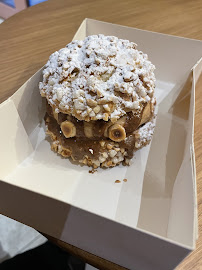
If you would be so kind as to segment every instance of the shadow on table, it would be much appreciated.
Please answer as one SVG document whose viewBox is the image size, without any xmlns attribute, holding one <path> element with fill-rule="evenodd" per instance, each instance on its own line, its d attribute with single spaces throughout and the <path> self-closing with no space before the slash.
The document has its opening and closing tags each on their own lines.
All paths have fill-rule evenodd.
<svg viewBox="0 0 202 270">
<path fill-rule="evenodd" d="M 0 264 L 0 270 L 9 270 L 18 269 L 22 270 L 27 269 L 31 270 L 42 269 L 46 269 L 53 270 L 57 269 L 64 270 L 85 270 L 85 263 L 76 257 L 71 255 L 52 243 L 48 241 L 46 243 L 39 246 L 38 247 L 17 255 L 14 257 L 6 260 Z"/>
</svg>

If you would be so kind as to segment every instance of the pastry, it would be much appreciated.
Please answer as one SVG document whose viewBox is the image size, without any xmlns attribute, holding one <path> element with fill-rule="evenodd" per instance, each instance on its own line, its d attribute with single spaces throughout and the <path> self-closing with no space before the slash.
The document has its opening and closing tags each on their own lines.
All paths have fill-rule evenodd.
<svg viewBox="0 0 202 270">
<path fill-rule="evenodd" d="M 51 149 L 65 157 L 71 157 L 73 160 L 95 168 L 100 167 L 114 167 L 122 162 L 128 164 L 135 151 L 148 144 L 151 140 L 154 130 L 155 107 L 156 101 L 154 96 L 155 80 L 154 71 L 155 67 L 148 59 L 147 55 L 136 49 L 136 44 L 127 40 L 123 40 L 113 36 L 94 35 L 86 37 L 83 41 L 73 41 L 64 48 L 53 53 L 50 57 L 43 71 L 43 80 L 39 85 L 41 96 L 46 98 L 46 111 L 45 120 L 48 134 L 52 139 Z"/>
</svg>

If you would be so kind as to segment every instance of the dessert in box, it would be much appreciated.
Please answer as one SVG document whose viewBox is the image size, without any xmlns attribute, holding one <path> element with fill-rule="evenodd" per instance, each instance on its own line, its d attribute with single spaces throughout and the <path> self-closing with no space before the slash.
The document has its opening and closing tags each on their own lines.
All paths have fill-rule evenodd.
<svg viewBox="0 0 202 270">
<path fill-rule="evenodd" d="M 64 48 L 52 54 L 43 71 L 43 82 L 40 83 L 40 91 L 42 96 L 47 100 L 45 121 L 47 128 L 47 133 L 52 139 L 52 149 L 60 154 L 64 157 L 69 157 L 86 165 L 96 168 L 100 166 L 105 167 L 113 167 L 122 162 L 128 164 L 135 151 L 148 144 L 151 140 L 154 129 L 154 108 L 156 101 L 154 97 L 155 78 L 154 75 L 154 66 L 148 59 L 147 55 L 140 52 L 136 49 L 136 44 L 127 40 L 119 39 L 113 36 L 95 35 L 86 38 L 82 41 L 73 41 Z"/>
<path fill-rule="evenodd" d="M 47 68 L 40 70 L 34 75 L 7 100 L 0 105 L 0 120 L 2 132 L 0 134 L 0 213 L 24 223 L 40 231 L 55 237 L 91 253 L 130 269 L 140 269 L 151 270 L 162 269 L 167 270 L 174 269 L 189 252 L 194 249 L 197 236 L 197 210 L 193 135 L 195 87 L 202 70 L 202 42 L 107 23 L 86 19 L 82 23 L 73 40 L 78 40 L 75 44 L 89 36 L 102 34 L 106 36 L 113 36 L 139 44 L 137 49 L 149 55 L 149 60 L 156 66 L 155 74 L 156 78 L 155 97 L 157 101 L 158 113 L 156 119 L 155 129 L 151 142 L 140 150 L 135 152 L 130 166 L 119 165 L 109 169 L 98 168 L 94 174 L 89 174 L 89 167 L 76 164 L 56 153 L 50 149 L 50 142 L 55 143 L 45 134 L 46 130 L 43 117 L 47 114 L 58 127 L 62 111 L 58 104 L 46 107 L 45 98 L 41 97 L 39 90 L 39 83 L 43 82 L 45 88 L 42 71 Z M 101 119 L 85 121 L 81 114 L 70 111 L 64 120 L 74 124 L 72 131 L 81 132 L 73 116 L 79 121 L 86 123 L 101 121 L 107 122 L 111 121 L 111 114 L 107 121 Z M 111 140 L 109 132 L 102 140 L 110 141 L 110 144 L 121 143 Z M 114 124 L 133 110 L 129 108 L 123 114 Z M 149 117 L 153 118 L 151 110 L 143 127 L 150 123 Z M 99 112 L 107 113 L 102 104 Z M 148 133 L 143 131 L 141 136 L 148 138 Z M 97 91 L 93 97 L 98 102 Z M 127 138 L 127 127 L 123 125 Z M 77 136 L 66 138 L 72 140 Z M 99 137 L 95 139 L 91 140 L 100 141 Z M 155 101 L 150 101 L 155 107 Z M 70 108 L 74 109 L 73 102 Z M 106 162 L 101 160 L 100 165 Z"/>
</svg>

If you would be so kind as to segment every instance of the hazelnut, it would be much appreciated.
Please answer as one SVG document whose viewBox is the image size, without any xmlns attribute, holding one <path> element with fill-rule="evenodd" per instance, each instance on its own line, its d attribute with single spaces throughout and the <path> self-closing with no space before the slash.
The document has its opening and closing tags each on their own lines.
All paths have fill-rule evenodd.
<svg viewBox="0 0 202 270">
<path fill-rule="evenodd" d="M 67 121 L 67 120 L 61 123 L 61 129 L 63 133 L 66 138 L 74 137 L 76 134 L 76 128 L 74 124 L 70 121 Z"/>
<path fill-rule="evenodd" d="M 115 124 L 109 128 L 109 138 L 114 141 L 119 142 L 125 139 L 126 138 L 126 134 L 125 129 L 124 127 L 118 124 Z"/>
</svg>

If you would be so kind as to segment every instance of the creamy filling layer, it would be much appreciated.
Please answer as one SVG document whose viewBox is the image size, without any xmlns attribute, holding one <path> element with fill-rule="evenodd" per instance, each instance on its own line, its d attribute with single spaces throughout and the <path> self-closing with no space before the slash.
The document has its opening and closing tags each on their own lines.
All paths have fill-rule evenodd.
<svg viewBox="0 0 202 270">
<path fill-rule="evenodd" d="M 81 160 L 86 155 L 93 159 L 94 159 L 98 158 L 102 148 L 100 142 L 101 141 L 105 142 L 106 144 L 112 142 L 109 138 L 105 138 L 102 140 L 99 138 L 94 137 L 94 140 L 90 139 L 86 137 L 80 137 L 66 138 L 63 134 L 61 130 L 60 126 L 55 119 L 47 114 L 45 116 L 45 120 L 47 127 L 47 129 L 53 133 L 57 138 L 57 139 L 64 148 L 69 149 L 72 153 L 72 157 L 76 160 Z M 126 137 L 123 141 L 117 143 L 117 147 L 124 148 L 127 153 L 127 158 L 129 159 L 133 157 L 133 152 L 138 149 L 135 144 L 138 138 L 137 133 L 138 135 L 138 129 L 135 134 L 131 134 Z M 147 144 L 148 142 L 144 143 Z"/>
</svg>

